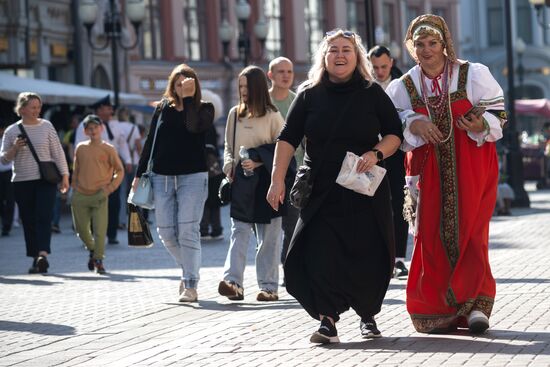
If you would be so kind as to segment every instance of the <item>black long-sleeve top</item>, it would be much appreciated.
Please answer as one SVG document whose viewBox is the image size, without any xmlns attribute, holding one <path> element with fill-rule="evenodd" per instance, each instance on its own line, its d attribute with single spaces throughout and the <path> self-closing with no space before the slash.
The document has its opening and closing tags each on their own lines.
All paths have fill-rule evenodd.
<svg viewBox="0 0 550 367">
<path fill-rule="evenodd" d="M 164 106 L 159 118 L 153 120 L 140 158 L 136 174 L 138 178 L 146 171 L 155 132 L 158 120 L 162 119 L 162 123 L 159 127 L 153 154 L 153 172 L 162 175 L 180 175 L 207 171 L 205 152 L 205 132 L 212 126 L 214 115 L 214 106 L 208 102 L 201 102 L 200 106 L 196 106 L 191 96 L 183 99 L 184 110 L 178 111 L 172 106 Z M 198 127 L 197 132 L 191 132 L 188 126 Z"/>
</svg>

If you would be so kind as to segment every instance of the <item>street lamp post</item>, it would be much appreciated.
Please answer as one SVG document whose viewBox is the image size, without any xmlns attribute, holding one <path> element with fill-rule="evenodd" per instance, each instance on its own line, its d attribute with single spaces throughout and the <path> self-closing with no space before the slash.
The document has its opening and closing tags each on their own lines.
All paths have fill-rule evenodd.
<svg viewBox="0 0 550 367">
<path fill-rule="evenodd" d="M 517 207 L 530 207 L 530 202 L 529 197 L 524 187 L 523 168 L 523 159 L 519 144 L 519 138 L 516 124 L 515 103 L 514 70 L 511 23 L 511 0 L 505 0 L 506 45 L 507 55 L 508 81 L 508 108 L 509 112 L 508 119 L 508 125 L 505 131 L 507 137 L 506 141 L 508 146 L 508 150 L 506 156 L 506 171 L 508 175 L 508 182 L 514 191 L 515 197 L 513 205 Z"/>
<path fill-rule="evenodd" d="M 129 45 L 124 45 L 121 40 L 122 28 L 121 20 L 122 16 L 115 3 L 115 0 L 109 0 L 109 10 L 105 13 L 104 20 L 104 30 L 106 38 L 104 44 L 100 45 L 95 45 L 92 39 L 92 28 L 96 20 L 98 7 L 95 1 L 91 0 L 82 0 L 79 9 L 79 16 L 83 23 L 87 31 L 87 37 L 90 47 L 95 50 L 104 50 L 111 44 L 112 74 L 113 82 L 114 102 L 115 108 L 119 106 L 119 91 L 120 93 L 119 83 L 118 46 L 125 50 L 129 50 L 135 48 L 139 41 L 139 28 L 145 16 L 145 5 L 142 0 L 127 0 L 126 5 L 126 14 L 134 29 L 135 33 L 135 41 Z"/>
<path fill-rule="evenodd" d="M 525 69 L 522 60 L 524 54 L 526 50 L 526 45 L 522 38 L 517 38 L 515 46 L 515 50 L 518 56 L 518 65 L 517 69 L 520 87 L 519 89 L 520 95 L 520 99 L 521 99 L 525 98 L 524 87 L 524 79 Z"/>
<path fill-rule="evenodd" d="M 250 37 L 247 31 L 247 25 L 251 12 L 251 8 L 247 0 L 238 0 L 235 6 L 235 11 L 236 17 L 239 23 L 238 32 L 238 39 L 239 59 L 243 61 L 244 66 L 248 66 L 250 59 L 250 50 L 251 46 Z M 228 19 L 224 19 L 219 30 L 219 35 L 224 48 L 224 59 L 228 59 L 229 48 L 229 44 L 234 35 L 233 29 L 227 20 Z M 254 32 L 256 39 L 260 42 L 261 50 L 260 56 L 263 56 L 263 51 L 268 32 L 268 25 L 262 12 L 257 23 L 254 25 Z"/>
</svg>

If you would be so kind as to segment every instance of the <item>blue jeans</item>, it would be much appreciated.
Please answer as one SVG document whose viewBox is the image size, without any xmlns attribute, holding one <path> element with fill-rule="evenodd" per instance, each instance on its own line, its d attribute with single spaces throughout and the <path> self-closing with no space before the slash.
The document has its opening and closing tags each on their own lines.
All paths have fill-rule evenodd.
<svg viewBox="0 0 550 367">
<path fill-rule="evenodd" d="M 243 276 L 246 264 L 247 251 L 253 227 L 255 227 L 256 239 L 257 243 L 255 260 L 258 285 L 261 290 L 266 290 L 277 292 L 279 276 L 279 259 L 281 251 L 282 233 L 282 220 L 280 216 L 272 219 L 269 224 L 247 223 L 231 218 L 231 228 L 230 245 L 224 267 L 224 280 L 236 282 L 239 286 L 243 284 Z"/>
<path fill-rule="evenodd" d="M 186 288 L 196 288 L 200 277 L 199 273 L 201 262 L 201 248 L 199 226 L 208 192 L 208 181 L 207 172 L 200 172 L 191 174 L 172 176 L 168 176 L 156 174 L 152 175 L 152 185 L 154 197 L 155 212 L 158 234 L 165 247 L 182 269 L 182 279 Z"/>
</svg>

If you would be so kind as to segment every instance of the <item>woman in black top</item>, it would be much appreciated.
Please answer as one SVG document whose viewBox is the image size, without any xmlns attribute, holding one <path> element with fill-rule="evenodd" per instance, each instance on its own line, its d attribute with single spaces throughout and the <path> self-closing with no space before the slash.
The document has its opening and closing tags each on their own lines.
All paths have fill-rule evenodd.
<svg viewBox="0 0 550 367">
<path fill-rule="evenodd" d="M 157 138 L 152 154 L 152 185 L 154 194 L 155 214 L 158 233 L 164 245 L 182 270 L 182 278 L 179 289 L 179 302 L 197 302 L 197 288 L 201 258 L 201 250 L 199 226 L 207 193 L 208 178 L 205 154 L 205 133 L 213 123 L 214 108 L 211 103 L 202 101 L 199 81 L 194 70 L 185 64 L 181 64 L 174 69 L 170 75 L 164 97 L 154 118 L 140 159 L 133 187 L 135 189 L 139 177 L 146 171 L 154 135 L 158 124 Z"/>
<path fill-rule="evenodd" d="M 357 172 L 365 172 L 395 152 L 402 139 L 400 119 L 391 101 L 377 84 L 366 81 L 371 78 L 367 67 L 366 54 L 359 36 L 352 32 L 338 29 L 327 33 L 317 52 L 315 62 L 309 73 L 309 80 L 302 86 L 288 113 L 285 127 L 277 142 L 272 180 L 267 199 L 276 210 L 284 199 L 284 175 L 295 149 L 306 136 L 306 163 L 316 172 L 311 196 L 307 205 L 301 212 L 284 266 L 287 291 L 297 299 L 312 317 L 321 321 L 321 327 L 311 336 L 310 341 L 316 343 L 339 342 L 335 325 L 340 314 L 352 307 L 361 318 L 361 335 L 366 338 L 381 337 L 373 318 L 380 310 L 393 270 L 394 246 L 393 227 L 389 185 L 386 177 L 372 198 L 339 186 L 335 181 L 348 150 L 362 157 Z M 331 141 L 325 146 L 330 134 Z M 334 122 L 341 125 L 333 128 Z"/>
</svg>

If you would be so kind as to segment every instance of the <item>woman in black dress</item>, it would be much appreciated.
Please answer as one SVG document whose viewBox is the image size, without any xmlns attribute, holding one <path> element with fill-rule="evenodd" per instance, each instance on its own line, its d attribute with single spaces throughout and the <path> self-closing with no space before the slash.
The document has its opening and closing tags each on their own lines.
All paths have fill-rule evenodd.
<svg viewBox="0 0 550 367">
<path fill-rule="evenodd" d="M 385 177 L 373 198 L 344 188 L 335 182 L 347 150 L 362 157 L 357 169 L 359 173 L 367 171 L 397 150 L 402 139 L 401 124 L 397 113 L 391 101 L 377 84 L 369 82 L 370 77 L 365 50 L 358 35 L 352 32 L 338 29 L 328 33 L 321 43 L 306 82 L 301 88 L 289 111 L 284 129 L 277 144 L 271 185 L 266 198 L 276 211 L 283 201 L 285 192 L 284 177 L 291 157 L 305 135 L 306 141 L 305 163 L 316 172 L 311 196 L 307 205 L 301 212 L 284 267 L 287 291 L 296 298 L 310 315 L 321 322 L 321 326 L 310 338 L 313 343 L 339 342 L 335 325 L 341 313 L 352 307 L 361 318 L 360 329 L 364 338 L 381 337 L 373 316 L 379 312 L 392 275 L 394 260 L 394 239 L 389 184 Z"/>
</svg>

